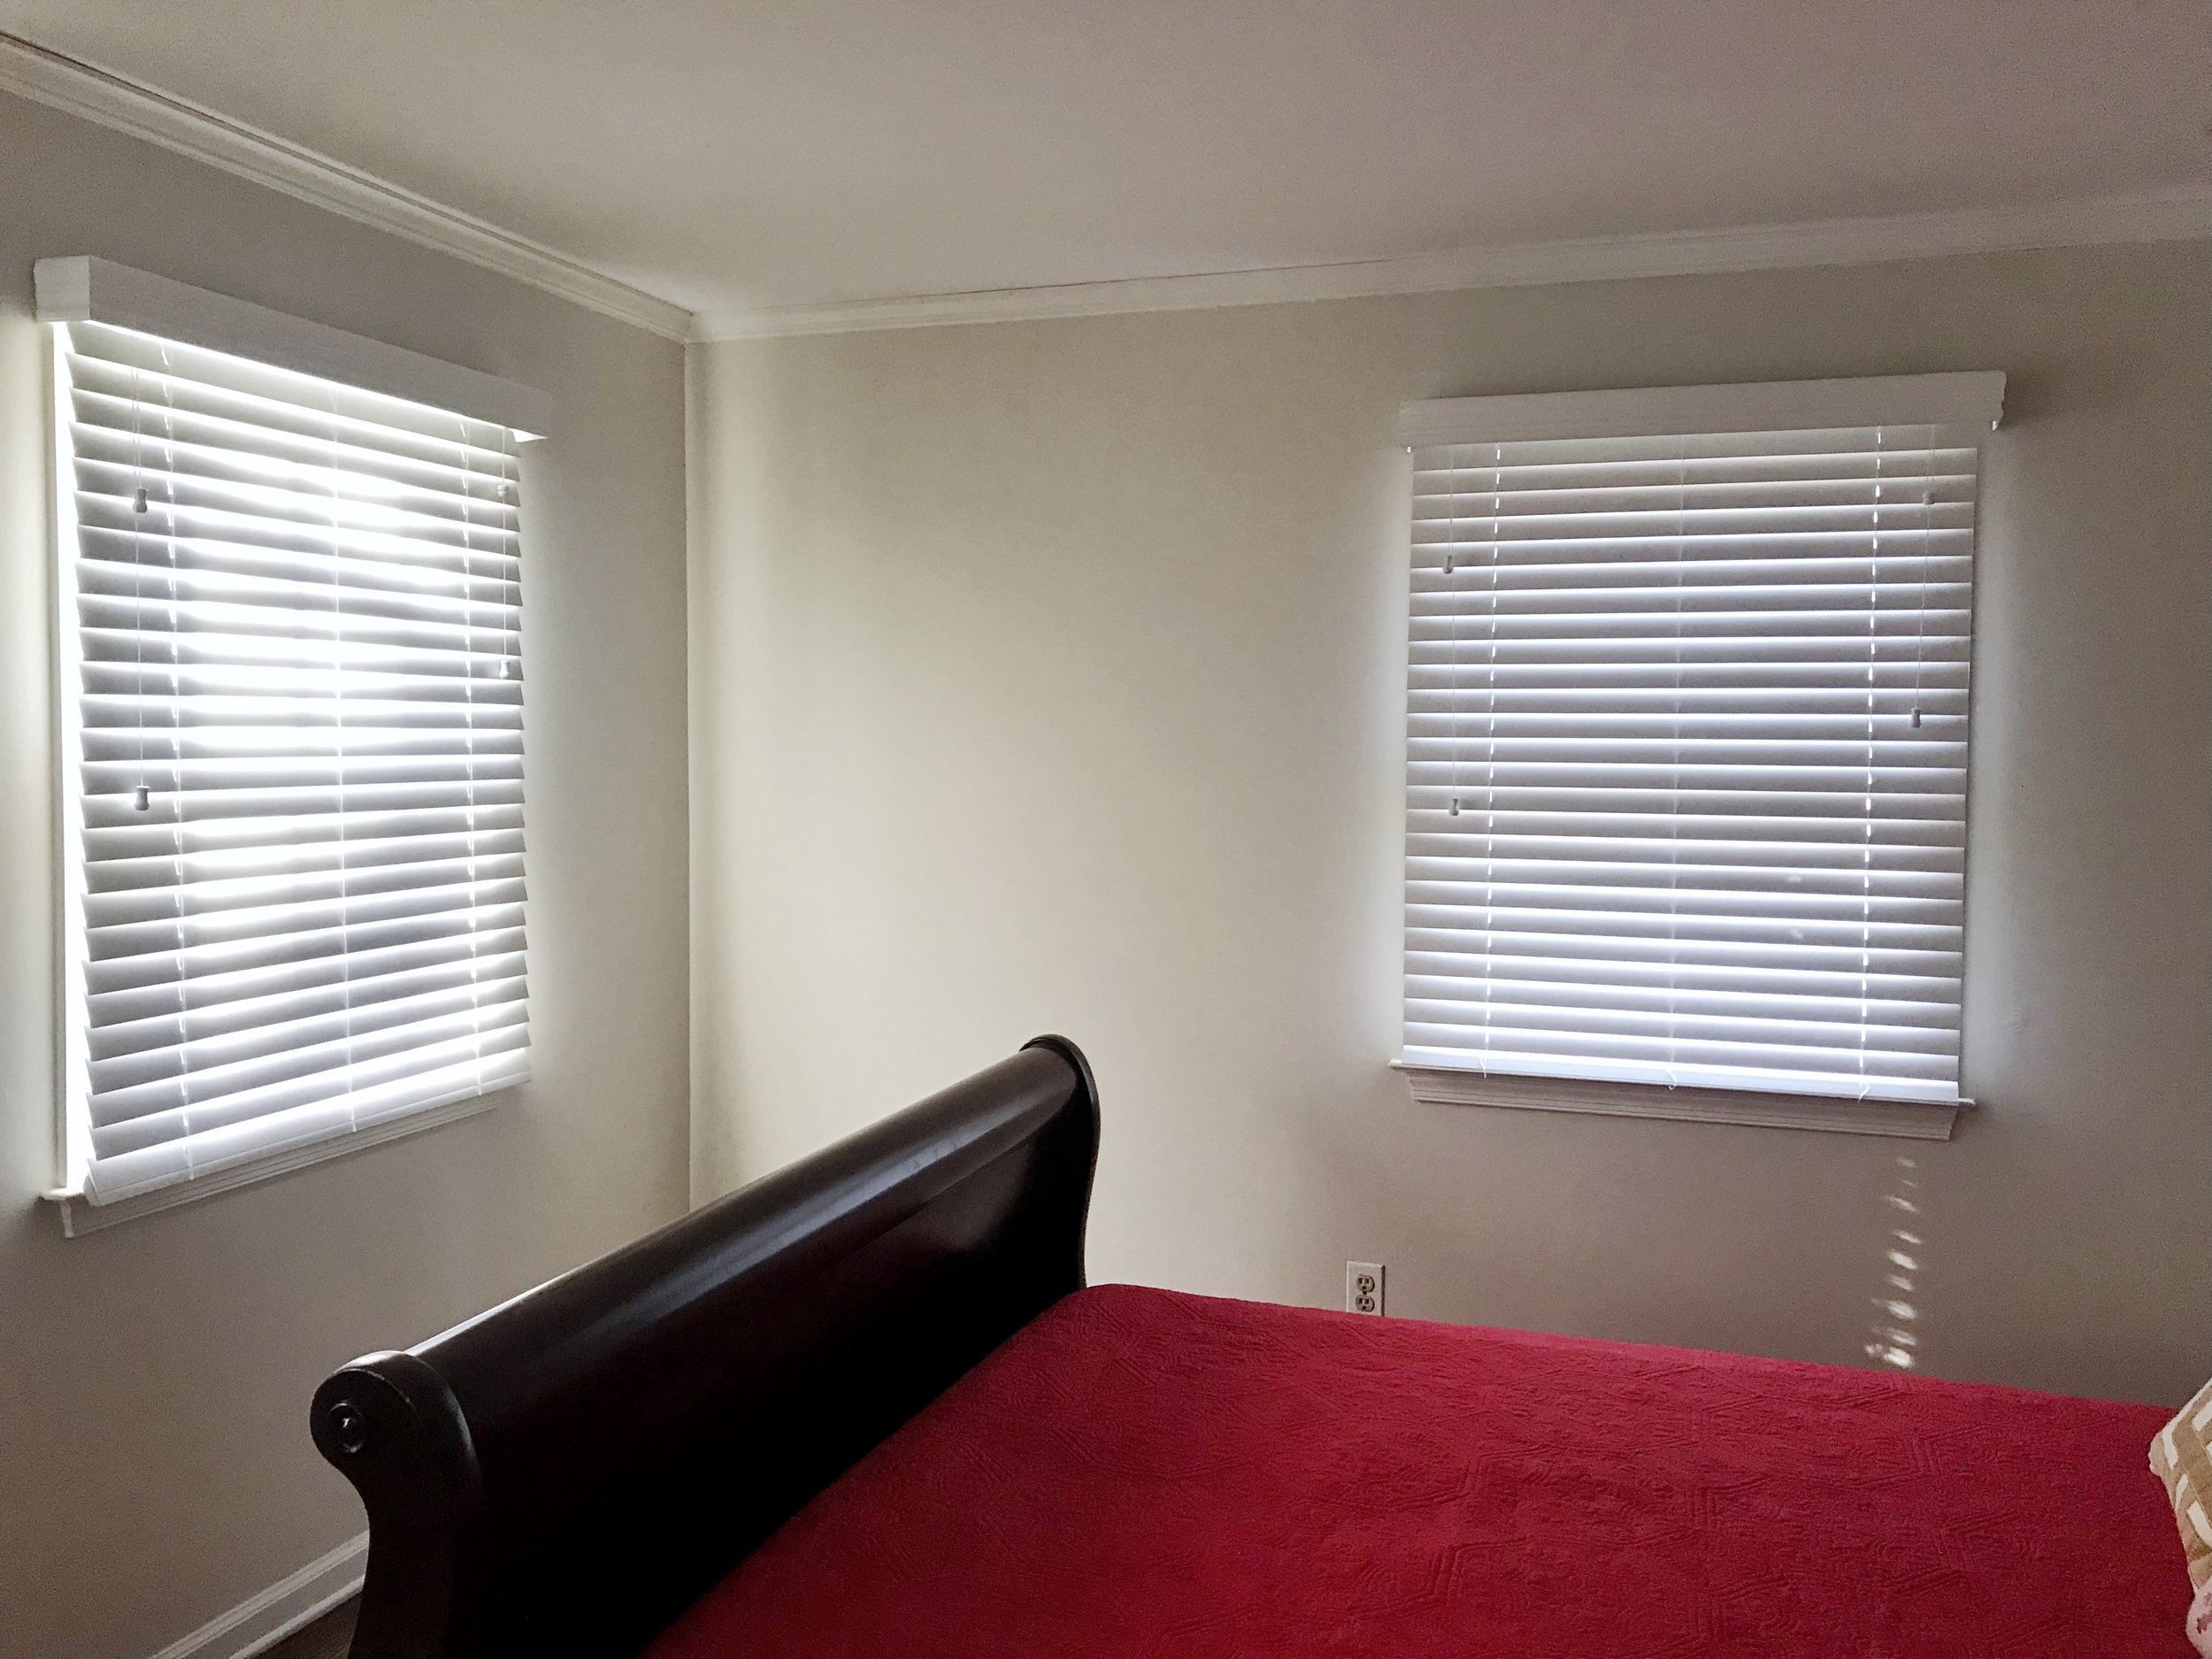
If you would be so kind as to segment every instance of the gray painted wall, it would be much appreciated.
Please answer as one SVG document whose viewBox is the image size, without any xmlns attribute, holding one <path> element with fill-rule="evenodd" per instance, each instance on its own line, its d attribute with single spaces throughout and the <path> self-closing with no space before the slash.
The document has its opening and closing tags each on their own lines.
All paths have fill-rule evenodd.
<svg viewBox="0 0 2212 1659">
<path fill-rule="evenodd" d="M 680 1213 L 686 1192 L 686 746 L 682 349 L 526 288 L 36 105 L 0 95 L 0 1654 L 100 1659 L 156 1650 L 360 1531 L 358 1503 L 309 1445 L 304 1408 L 319 1378 L 360 1351 L 411 1342 Z M 35 258 L 95 253 L 547 388 L 559 400 L 559 432 L 525 462 L 530 964 L 537 1079 L 484 1117 L 72 1241 L 35 1194 L 56 1179 L 50 603 L 42 341 L 30 313 Z"/>
<path fill-rule="evenodd" d="M 1916 1202 L 1918 1352 L 1933 1372 L 2155 1402 L 2183 1398 L 2212 1368 L 2212 248 L 2198 243 L 717 345 L 694 351 L 692 587 L 695 1192 L 718 1193 L 1053 1028 L 1089 1047 L 1106 1101 L 1092 1273 L 1235 1295 L 1335 1304 L 1347 1257 L 1387 1262 L 1393 1312 L 1866 1363 L 1900 1198 Z M 1442 396 L 1988 368 L 2011 376 L 2007 425 L 1990 442 L 1984 490 L 1970 886 L 1968 1085 L 1985 1104 L 1951 1144 L 1416 1104 L 1386 1068 L 1397 1038 L 1406 457 L 1392 438 L 1400 402 Z"/>
</svg>

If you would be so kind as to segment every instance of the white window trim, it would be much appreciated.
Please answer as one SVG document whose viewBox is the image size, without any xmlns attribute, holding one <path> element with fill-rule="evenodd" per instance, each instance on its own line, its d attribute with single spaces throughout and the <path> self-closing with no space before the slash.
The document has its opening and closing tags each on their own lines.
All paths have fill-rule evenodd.
<svg viewBox="0 0 2212 1659">
<path fill-rule="evenodd" d="M 35 319 L 41 323 L 96 322 L 140 331 L 440 408 L 509 427 L 518 442 L 544 438 L 554 426 L 554 400 L 540 389 L 94 257 L 42 258 L 35 264 Z M 519 1085 L 511 1085 L 365 1127 L 343 1137 L 279 1150 L 198 1178 L 99 1204 L 65 1181 L 38 1194 L 54 1208 L 65 1237 L 75 1238 L 466 1119 L 505 1102 Z M 58 1070 L 55 1109 L 58 1165 L 71 1167 L 68 1066 L 82 1060 L 69 983 L 74 890 L 65 868 L 67 799 L 57 785 L 54 826 L 54 942 Z M 47 539 L 51 557 L 73 557 L 74 514 L 68 510 L 68 458 L 57 451 L 50 457 Z M 71 753 L 65 687 L 52 686 L 56 756 Z M 47 330 L 44 426 L 51 443 L 54 331 Z M 50 603 L 53 664 L 69 659 L 58 632 L 70 625 Z"/>
<path fill-rule="evenodd" d="M 1692 1087 L 1598 1079 L 1526 1076 L 1411 1065 L 1399 1060 L 1391 1066 L 1404 1076 L 1414 1100 L 1427 1105 L 1476 1105 L 1522 1110 L 1810 1130 L 1921 1140 L 1951 1140 L 1959 1113 L 1975 1105 L 1971 1100 L 1931 1102 Z"/>
<path fill-rule="evenodd" d="M 1987 423 L 1993 431 L 2001 420 L 2006 376 L 1991 371 L 1819 380 L 1601 390 L 1428 400 L 1402 406 L 1399 434 L 1405 448 L 1447 444 L 1913 424 Z M 1716 1088 L 1415 1065 L 1401 1059 L 1389 1062 L 1420 1103 L 1665 1119 L 1940 1141 L 1951 1140 L 1959 1115 L 1978 1103 L 1962 1094 L 1956 1101 L 1926 1102 Z"/>
<path fill-rule="evenodd" d="M 507 1100 L 516 1085 L 358 1130 L 344 1137 L 280 1151 L 189 1180 L 104 1203 L 94 1203 L 79 1189 L 55 1187 L 40 1195 L 57 1208 L 65 1237 L 75 1238 L 155 1213 L 187 1205 L 302 1169 L 343 1157 L 478 1115 Z"/>
</svg>

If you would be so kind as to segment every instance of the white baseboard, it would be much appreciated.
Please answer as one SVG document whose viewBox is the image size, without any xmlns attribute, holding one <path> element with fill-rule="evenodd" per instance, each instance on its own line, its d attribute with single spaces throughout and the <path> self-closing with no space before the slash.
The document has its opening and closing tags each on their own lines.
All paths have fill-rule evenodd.
<svg viewBox="0 0 2212 1659">
<path fill-rule="evenodd" d="M 365 1573 L 369 1536 L 364 1532 L 217 1617 L 159 1651 L 153 1659 L 250 1659 L 359 1591 Z"/>
</svg>

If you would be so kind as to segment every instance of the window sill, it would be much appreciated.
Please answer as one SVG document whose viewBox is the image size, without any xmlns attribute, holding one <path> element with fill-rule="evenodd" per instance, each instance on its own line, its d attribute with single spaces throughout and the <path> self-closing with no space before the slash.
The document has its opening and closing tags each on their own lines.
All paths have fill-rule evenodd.
<svg viewBox="0 0 2212 1659">
<path fill-rule="evenodd" d="M 1687 1087 L 1673 1088 L 1656 1084 L 1524 1076 L 1412 1065 L 1393 1061 L 1392 1067 L 1405 1076 L 1415 1099 L 1425 1104 L 1467 1105 L 1728 1124 L 1938 1141 L 1951 1140 L 1960 1110 L 1972 1106 L 1972 1101 L 1931 1102 Z"/>
<path fill-rule="evenodd" d="M 47 1190 L 41 1197 L 57 1208 L 65 1237 L 74 1238 L 369 1149 L 403 1137 L 448 1125 L 491 1109 L 511 1091 L 503 1087 L 418 1113 L 396 1118 L 365 1129 L 275 1152 L 199 1177 L 103 1203 L 95 1203 L 81 1190 L 61 1188 Z"/>
</svg>

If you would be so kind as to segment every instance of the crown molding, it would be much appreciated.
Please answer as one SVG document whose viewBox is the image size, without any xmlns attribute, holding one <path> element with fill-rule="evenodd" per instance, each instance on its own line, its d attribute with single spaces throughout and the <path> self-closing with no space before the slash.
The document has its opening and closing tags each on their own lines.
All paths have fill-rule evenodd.
<svg viewBox="0 0 2212 1659">
<path fill-rule="evenodd" d="M 1391 259 L 705 312 L 695 318 L 694 340 L 713 341 L 1185 310 L 1612 280 L 1863 264 L 1994 251 L 2212 237 L 2212 184 L 2135 195 L 2004 207 L 1557 241 L 1436 252 Z"/>
<path fill-rule="evenodd" d="M 538 242 L 204 106 L 0 31 L 0 88 L 192 157 L 348 218 L 482 266 L 672 340 L 713 341 L 1199 309 L 1622 279 L 1864 264 L 1974 252 L 2212 237 L 2212 185 L 2025 205 L 1476 247 L 1384 259 L 895 297 L 691 312 Z"/>
<path fill-rule="evenodd" d="M 0 88 L 170 150 L 351 219 L 470 262 L 672 340 L 689 338 L 694 324 L 688 310 L 601 273 L 565 254 L 206 107 L 5 33 L 0 33 Z"/>
</svg>

